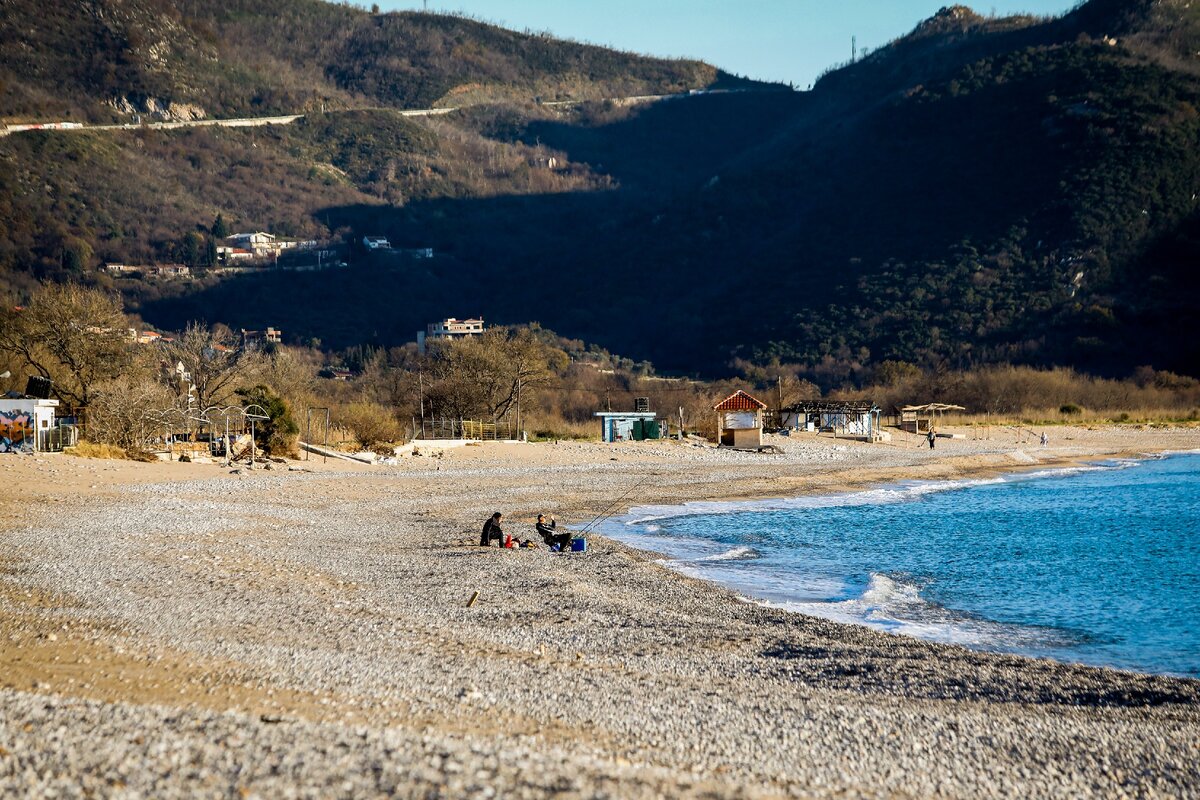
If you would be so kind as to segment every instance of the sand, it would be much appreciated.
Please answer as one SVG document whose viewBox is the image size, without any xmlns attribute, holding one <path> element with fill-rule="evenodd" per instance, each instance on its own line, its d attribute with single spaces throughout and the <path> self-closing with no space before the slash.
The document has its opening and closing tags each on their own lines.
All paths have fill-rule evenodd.
<svg viewBox="0 0 1200 800">
<path fill-rule="evenodd" d="M 61 456 L 0 456 L 0 691 L 0 794 L 19 796 L 580 796 L 1196 796 L 1200 789 L 1200 682 L 1059 664 L 916 641 L 749 604 L 724 589 L 670 572 L 648 555 L 596 536 L 583 556 L 475 548 L 481 522 L 493 509 L 505 512 L 507 530 L 527 532 L 538 510 L 581 525 L 632 489 L 616 510 L 629 505 L 832 491 L 905 478 L 948 478 L 1200 447 L 1197 429 L 1051 428 L 1049 448 L 1000 430 L 990 439 L 941 440 L 932 453 L 917 440 L 875 446 L 809 435 L 775 440 L 783 455 L 744 454 L 671 443 L 486 445 L 406 458 L 391 468 L 312 460 L 233 474 L 221 465 L 112 463 Z"/>
</svg>

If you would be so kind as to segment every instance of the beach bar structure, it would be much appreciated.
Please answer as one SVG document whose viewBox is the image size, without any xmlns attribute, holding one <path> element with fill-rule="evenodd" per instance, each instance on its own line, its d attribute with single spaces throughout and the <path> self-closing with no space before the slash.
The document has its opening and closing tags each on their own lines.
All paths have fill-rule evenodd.
<svg viewBox="0 0 1200 800">
<path fill-rule="evenodd" d="M 7 397 L 0 400 L 0 452 L 23 450 L 39 452 L 55 449 L 52 440 L 59 401 L 55 399 L 46 399 L 26 396 L 15 398 Z"/>
<path fill-rule="evenodd" d="M 812 432 L 828 431 L 838 435 L 863 438 L 873 442 L 880 430 L 880 408 L 870 401 L 860 400 L 837 401 L 833 400 L 811 400 L 801 402 L 783 409 L 781 413 L 781 427 Z"/>
<path fill-rule="evenodd" d="M 602 441 L 610 442 L 654 440 L 665 438 L 667 434 L 667 425 L 659 421 L 656 412 L 639 410 L 618 412 L 608 411 L 595 413 L 596 417 L 600 418 L 602 427 Z"/>
<path fill-rule="evenodd" d="M 911 433 L 927 433 L 937 427 L 941 416 L 947 413 L 966 412 L 966 407 L 957 405 L 938 403 L 929 403 L 921 405 L 909 405 L 898 408 L 893 414 L 896 426 L 902 430 Z"/>
<path fill-rule="evenodd" d="M 739 390 L 713 407 L 717 417 L 717 441 L 719 445 L 742 449 L 760 450 L 762 446 L 763 413 L 768 406 L 742 390 Z"/>
</svg>

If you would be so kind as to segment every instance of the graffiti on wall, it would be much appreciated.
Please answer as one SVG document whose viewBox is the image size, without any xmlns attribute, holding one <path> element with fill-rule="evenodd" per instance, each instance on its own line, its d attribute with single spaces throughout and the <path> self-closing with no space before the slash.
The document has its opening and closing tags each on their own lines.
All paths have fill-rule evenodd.
<svg viewBox="0 0 1200 800">
<path fill-rule="evenodd" d="M 0 411 L 0 452 L 4 452 L 24 446 L 29 447 L 33 446 L 35 432 L 33 415 L 27 411 L 15 411 Z"/>
</svg>

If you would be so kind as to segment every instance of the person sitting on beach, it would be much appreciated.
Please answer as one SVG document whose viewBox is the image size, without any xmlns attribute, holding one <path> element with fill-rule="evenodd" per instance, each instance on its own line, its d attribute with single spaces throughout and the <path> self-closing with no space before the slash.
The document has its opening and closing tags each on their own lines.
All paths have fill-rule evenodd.
<svg viewBox="0 0 1200 800">
<path fill-rule="evenodd" d="M 502 516 L 501 512 L 495 512 L 484 524 L 481 534 L 480 547 L 490 547 L 490 541 L 494 539 L 498 541 L 498 545 L 503 549 L 504 543 L 503 537 L 504 535 L 500 523 Z"/>
<path fill-rule="evenodd" d="M 540 513 L 537 518 L 536 529 L 547 546 L 558 546 L 560 550 L 566 550 L 570 548 L 571 537 L 571 533 L 558 533 L 556 529 L 556 521 L 552 517 L 548 525 L 546 522 L 546 516 Z"/>
</svg>

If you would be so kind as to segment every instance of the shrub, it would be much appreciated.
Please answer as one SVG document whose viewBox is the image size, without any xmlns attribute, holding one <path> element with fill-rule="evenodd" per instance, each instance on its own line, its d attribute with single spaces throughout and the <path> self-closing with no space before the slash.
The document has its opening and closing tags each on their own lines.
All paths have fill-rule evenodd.
<svg viewBox="0 0 1200 800">
<path fill-rule="evenodd" d="M 1061 406 L 1059 410 L 1062 414 L 1069 416 L 1076 416 L 1082 414 L 1082 409 L 1077 405 L 1072 403 L 1068 403 Z"/>
<path fill-rule="evenodd" d="M 257 444 L 269 454 L 299 455 L 296 445 L 299 429 L 291 414 L 291 410 L 286 401 L 267 386 L 260 384 L 254 387 L 238 389 L 236 393 L 246 406 L 257 405 L 264 409 L 269 421 L 257 421 L 255 433 Z"/>
<path fill-rule="evenodd" d="M 356 402 L 344 406 L 337 410 L 335 418 L 337 423 L 349 429 L 363 449 L 369 449 L 378 444 L 400 441 L 404 436 L 403 428 L 390 409 L 378 403 L 368 402 Z"/>
</svg>

